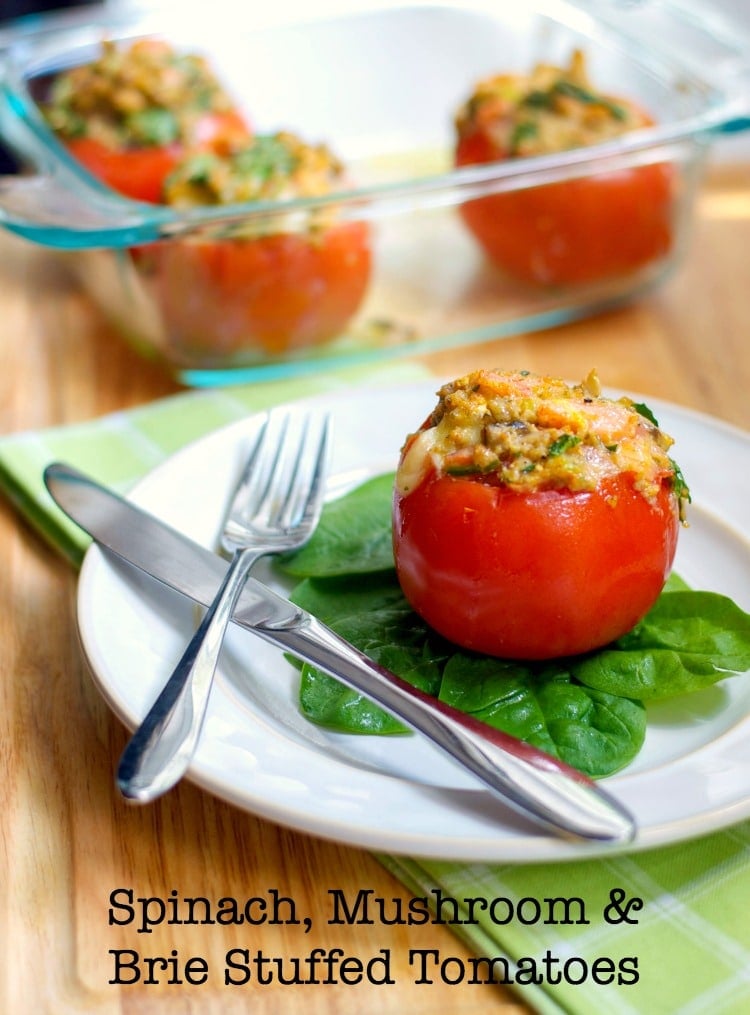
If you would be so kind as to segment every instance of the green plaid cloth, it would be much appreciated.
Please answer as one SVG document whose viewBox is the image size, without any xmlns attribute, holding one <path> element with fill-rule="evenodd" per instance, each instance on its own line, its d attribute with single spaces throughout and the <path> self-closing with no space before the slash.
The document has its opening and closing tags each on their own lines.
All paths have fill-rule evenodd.
<svg viewBox="0 0 750 1015">
<path fill-rule="evenodd" d="M 452 899 L 501 900 L 499 920 L 480 914 L 477 923 L 451 924 L 478 957 L 499 958 L 522 999 L 538 1012 L 597 1015 L 746 1015 L 750 1012 L 750 821 L 690 842 L 639 853 L 555 864 L 482 864 L 379 856 L 380 861 L 418 896 L 434 900 L 438 891 Z M 363 383 L 384 383 L 425 378 L 422 370 L 403 364 L 381 370 L 354 370 L 295 380 L 179 394 L 146 406 L 76 425 L 0 438 L 0 485 L 22 515 L 77 566 L 87 543 L 78 529 L 66 520 L 48 496 L 42 482 L 42 470 L 52 460 L 64 460 L 123 491 L 179 447 L 213 429 L 283 401 Z M 450 1010 L 450 992 L 474 975 L 447 952 L 427 964 L 425 974 L 446 982 L 446 1010 Z M 584 914 L 571 912 L 571 922 L 562 922 L 559 908 L 546 920 L 544 899 L 582 899 Z M 612 900 L 640 900 L 642 905 L 620 921 Z M 512 908 L 518 918 L 500 922 Z"/>
</svg>

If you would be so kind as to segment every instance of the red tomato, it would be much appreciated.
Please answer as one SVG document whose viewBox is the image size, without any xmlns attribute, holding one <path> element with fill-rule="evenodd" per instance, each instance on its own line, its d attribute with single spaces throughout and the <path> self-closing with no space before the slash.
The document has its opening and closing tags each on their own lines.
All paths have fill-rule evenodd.
<svg viewBox="0 0 750 1015">
<path fill-rule="evenodd" d="M 111 149 L 95 139 L 80 138 L 68 141 L 67 146 L 73 156 L 95 177 L 120 193 L 133 199 L 156 203 L 160 202 L 161 198 L 163 181 L 175 167 L 182 151 L 179 145 L 137 148 L 122 150 Z"/>
<path fill-rule="evenodd" d="M 621 473 L 591 491 L 551 490 L 519 493 L 478 477 L 458 477 L 432 472 L 412 492 L 394 497 L 394 551 L 400 584 L 411 605 L 435 630 L 458 645 L 495 656 L 523 659 L 543 659 L 582 653 L 601 646 L 630 630 L 655 602 L 672 567 L 679 529 L 677 499 L 666 481 L 653 502 L 634 490 L 629 474 Z"/>
<path fill-rule="evenodd" d="M 489 258 L 515 278 L 536 284 L 563 285 L 593 282 L 628 273 L 659 260 L 669 253 L 673 244 L 674 172 L 669 164 L 661 163 L 601 173 L 587 177 L 478 198 L 461 205 L 461 215 Z M 491 162 L 503 158 L 481 126 L 459 138 L 456 149 L 457 166 Z"/>
<path fill-rule="evenodd" d="M 171 346 L 188 357 L 201 356 L 209 361 L 214 354 L 220 359 L 255 349 L 264 354 L 277 354 L 322 343 L 339 334 L 359 308 L 369 282 L 371 258 L 368 227 L 360 222 L 336 224 L 315 235 L 279 234 L 247 239 L 238 238 L 212 242 L 170 241 L 149 247 L 153 283 Z"/>
<path fill-rule="evenodd" d="M 146 202 L 159 203 L 163 200 L 163 185 L 166 178 L 174 169 L 186 150 L 184 144 L 113 149 L 92 138 L 84 137 L 65 141 L 70 152 L 92 175 L 125 196 Z M 223 114 L 208 114 L 200 118 L 195 127 L 193 148 L 221 150 L 229 137 L 249 137 L 249 130 L 239 113 L 230 112 Z"/>
</svg>

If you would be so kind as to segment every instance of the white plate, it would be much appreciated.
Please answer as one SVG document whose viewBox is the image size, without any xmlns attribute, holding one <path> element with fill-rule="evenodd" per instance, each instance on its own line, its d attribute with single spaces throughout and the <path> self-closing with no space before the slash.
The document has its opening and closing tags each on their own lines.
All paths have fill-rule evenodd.
<svg viewBox="0 0 750 1015">
<path fill-rule="evenodd" d="M 189 775 L 196 783 L 244 809 L 277 822 L 327 838 L 383 851 L 434 857 L 528 862 L 593 855 L 610 847 L 566 842 L 542 833 L 506 809 L 418 736 L 379 738 L 333 734 L 306 721 L 296 708 L 296 672 L 277 651 L 248 632 L 233 629 L 227 638 L 204 734 Z M 606 780 L 608 788 L 632 810 L 640 828 L 634 850 L 685 839 L 750 817 L 750 673 L 728 679 L 706 691 L 649 708 L 648 734 L 641 754 L 627 770 Z M 120 718 L 132 728 L 140 721 L 187 643 L 195 622 L 195 609 L 181 597 L 113 562 L 95 547 L 86 554 L 79 585 L 78 614 L 83 647 L 100 690 Z M 675 454 L 694 493 L 689 528 L 681 533 L 676 569 L 692 586 L 725 593 L 750 610 L 750 545 L 747 538 L 750 497 L 750 435 L 709 418 L 647 398 L 664 429 L 676 438 Z M 205 545 L 214 546 L 225 500 L 258 419 L 254 417 L 211 434 L 177 453 L 143 480 L 131 495 L 135 501 Z M 434 406 L 437 381 L 403 387 L 347 392 L 325 398 L 337 422 L 332 477 L 351 480 L 394 468 L 400 444 Z"/>
</svg>

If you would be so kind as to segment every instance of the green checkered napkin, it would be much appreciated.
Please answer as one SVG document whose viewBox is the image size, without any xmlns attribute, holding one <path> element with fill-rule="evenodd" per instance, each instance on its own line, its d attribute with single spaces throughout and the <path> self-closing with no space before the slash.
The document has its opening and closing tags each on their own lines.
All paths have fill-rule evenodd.
<svg viewBox="0 0 750 1015">
<path fill-rule="evenodd" d="M 540 1013 L 595 1015 L 746 1015 L 750 1012 L 750 821 L 729 829 L 690 842 L 625 856 L 552 864 L 489 864 L 423 860 L 384 856 L 378 858 L 418 897 L 434 898 L 436 890 L 453 899 L 503 900 L 496 921 L 480 916 L 478 922 L 452 925 L 477 955 L 508 960 L 510 977 L 524 982 L 517 989 L 525 1002 Z M 51 501 L 42 484 L 42 470 L 52 460 L 64 460 L 123 491 L 179 447 L 213 429 L 281 402 L 359 384 L 422 379 L 425 373 L 402 363 L 384 370 L 353 370 L 310 378 L 180 394 L 151 404 L 82 424 L 0 438 L 0 486 L 23 516 L 75 564 L 79 564 L 87 542 Z M 583 899 L 587 924 L 534 921 L 536 902 L 554 898 Z M 446 985 L 446 1010 L 450 1010 L 450 997 L 472 974 L 446 951 L 439 956 Z M 606 920 L 613 897 L 642 900 L 642 909 L 629 911 L 631 923 Z M 627 981 L 635 958 L 639 982 L 617 983 L 617 968 L 622 964 Z M 526 918 L 500 923 L 511 906 Z M 534 959 L 543 978 L 537 983 L 528 971 Z M 439 982 L 442 973 L 429 961 L 426 973 Z M 612 983 L 595 983 L 590 974 L 595 967 L 602 981 L 615 974 Z M 410 946 L 420 948 L 416 933 Z"/>
</svg>

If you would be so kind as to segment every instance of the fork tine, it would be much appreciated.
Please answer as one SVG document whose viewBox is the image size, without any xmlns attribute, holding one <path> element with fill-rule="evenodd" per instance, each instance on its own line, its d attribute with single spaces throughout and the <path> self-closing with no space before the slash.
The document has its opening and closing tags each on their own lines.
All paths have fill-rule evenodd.
<svg viewBox="0 0 750 1015">
<path fill-rule="evenodd" d="M 266 524 L 272 527 L 279 526 L 291 491 L 298 481 L 300 464 L 304 461 L 310 422 L 309 414 L 293 418 L 294 428 L 293 433 L 279 446 L 270 481 L 258 513 L 262 515 Z"/>
<path fill-rule="evenodd" d="M 289 415 L 272 412 L 266 415 L 241 474 L 227 512 L 227 517 L 232 516 L 248 517 L 256 512 L 268 496 L 274 473 L 278 466 L 279 452 L 285 445 L 289 422 Z"/>
<path fill-rule="evenodd" d="M 325 474 L 328 456 L 331 427 L 331 416 L 327 412 L 322 418 L 307 416 L 304 422 L 302 439 L 299 443 L 298 450 L 284 500 L 279 506 L 276 521 L 287 528 L 293 525 L 309 527 L 317 521 L 322 507 Z M 315 427 L 311 426 L 311 422 L 316 423 Z"/>
<path fill-rule="evenodd" d="M 269 528 L 288 528 L 300 522 L 300 515 L 314 481 L 321 441 L 325 441 L 325 430 L 321 430 L 319 422 L 314 414 L 307 413 L 296 417 L 294 438 L 286 441 L 282 447 L 260 512 Z"/>
<path fill-rule="evenodd" d="M 290 413 L 274 410 L 268 414 L 258 434 L 225 517 L 225 535 L 241 541 L 243 525 L 256 523 L 267 528 L 290 528 L 304 525 L 309 530 L 319 516 L 324 492 L 324 475 L 328 454 L 331 430 L 330 412 L 321 416 L 315 413 Z"/>
</svg>

